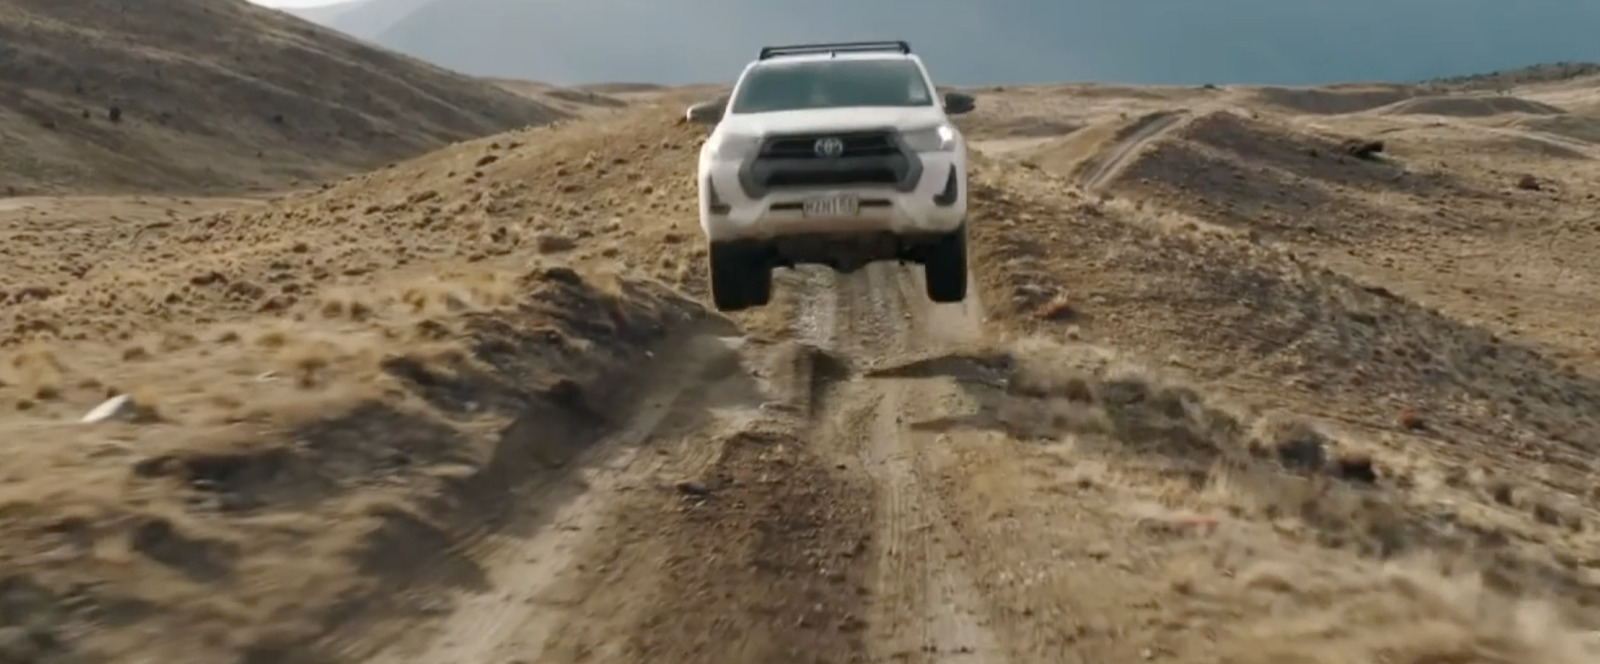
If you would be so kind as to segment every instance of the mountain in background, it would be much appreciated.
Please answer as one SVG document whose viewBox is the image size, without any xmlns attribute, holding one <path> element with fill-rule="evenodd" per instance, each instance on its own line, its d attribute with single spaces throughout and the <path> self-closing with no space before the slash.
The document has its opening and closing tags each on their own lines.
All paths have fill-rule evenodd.
<svg viewBox="0 0 1600 664">
<path fill-rule="evenodd" d="M 309 7 L 298 7 L 285 10 L 292 14 L 319 24 L 328 25 L 336 23 L 340 15 L 354 8 L 367 5 L 367 0 L 345 0 L 347 1 Z"/>
<path fill-rule="evenodd" d="M 728 81 L 763 44 L 860 39 L 908 39 L 949 84 L 1094 81 L 1158 84 L 1240 83 L 1309 84 L 1357 80 L 1416 80 L 1553 61 L 1600 60 L 1600 3 L 1563 0 L 1352 0 L 1317 2 L 1302 0 L 818 0 L 355 0 L 336 12 L 299 12 L 307 19 L 465 73 L 567 83 L 630 81 L 673 83 Z"/>
<path fill-rule="evenodd" d="M 382 34 L 434 0 L 348 0 L 332 4 L 303 8 L 285 9 L 290 13 L 361 39 L 381 41 Z"/>
</svg>

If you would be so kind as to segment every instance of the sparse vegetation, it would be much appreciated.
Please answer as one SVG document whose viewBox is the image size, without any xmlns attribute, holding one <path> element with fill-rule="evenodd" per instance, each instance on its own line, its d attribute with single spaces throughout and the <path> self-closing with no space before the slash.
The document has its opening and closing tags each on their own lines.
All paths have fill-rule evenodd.
<svg viewBox="0 0 1600 664">
<path fill-rule="evenodd" d="M 1579 156 L 1483 147 L 1536 132 L 1531 119 L 1585 118 L 1588 90 L 1575 84 L 1423 115 L 1414 88 L 1243 89 L 1005 86 L 964 118 L 979 171 L 971 190 L 977 307 L 930 310 L 893 294 L 910 283 L 896 267 L 839 278 L 785 271 L 773 306 L 726 320 L 708 313 L 692 185 L 683 175 L 704 133 L 677 120 L 707 89 L 526 90 L 585 118 L 486 137 L 270 199 L 89 198 L 0 200 L 0 439 L 0 549 L 10 580 L 0 584 L 0 659 L 106 662 L 113 653 L 226 661 L 315 661 L 325 648 L 358 662 L 392 644 L 424 662 L 526 657 L 530 661 L 781 661 L 792 651 L 843 662 L 916 648 L 1013 660 L 1174 661 L 1564 664 L 1592 661 L 1600 588 L 1589 579 L 1600 495 L 1592 485 L 1600 396 L 1590 319 L 1600 242 L 1587 198 L 1598 153 L 1578 139 L 1544 137 Z M 260 104 L 236 115 L 275 131 L 298 131 L 322 117 L 301 105 Z M 115 132 L 132 137 L 162 115 L 143 98 L 112 96 L 126 112 Z M 106 92 L 89 79 L 58 123 L 62 134 L 81 129 L 73 115 Z"/>
<path fill-rule="evenodd" d="M 1500 90 L 1523 85 L 1559 82 L 1600 74 L 1600 63 L 1588 62 L 1558 62 L 1537 64 L 1531 66 L 1493 72 L 1432 79 L 1424 82 L 1427 86 L 1461 90 Z"/>
<path fill-rule="evenodd" d="M 170 0 L 123 3 L 112 13 L 90 0 L 29 1 L 12 3 L 0 13 L 0 34 L 19 65 L 7 69 L 0 83 L 9 93 L 0 99 L 0 129 L 13 137 L 0 154 L 0 182 L 26 193 L 236 192 L 274 190 L 357 172 L 463 140 L 564 117 L 567 113 L 476 79 L 438 69 L 306 25 L 274 11 L 241 2 Z"/>
</svg>

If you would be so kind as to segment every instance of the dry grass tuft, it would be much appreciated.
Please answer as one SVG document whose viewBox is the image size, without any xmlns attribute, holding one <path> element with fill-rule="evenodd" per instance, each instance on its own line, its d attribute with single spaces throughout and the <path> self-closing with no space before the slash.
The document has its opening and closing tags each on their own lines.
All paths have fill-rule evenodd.
<svg viewBox="0 0 1600 664">
<path fill-rule="evenodd" d="M 1226 655 L 1238 663 L 1297 662 L 1316 664 L 1375 661 L 1411 664 L 1458 662 L 1477 664 L 1576 664 L 1595 661 L 1600 649 L 1592 634 L 1572 627 L 1550 603 L 1512 599 L 1487 587 L 1479 574 L 1456 570 L 1426 558 L 1391 563 L 1364 576 L 1341 570 L 1312 570 L 1287 562 L 1259 564 L 1240 573 L 1236 583 L 1261 612 L 1250 624 L 1236 626 L 1239 636 Z"/>
</svg>

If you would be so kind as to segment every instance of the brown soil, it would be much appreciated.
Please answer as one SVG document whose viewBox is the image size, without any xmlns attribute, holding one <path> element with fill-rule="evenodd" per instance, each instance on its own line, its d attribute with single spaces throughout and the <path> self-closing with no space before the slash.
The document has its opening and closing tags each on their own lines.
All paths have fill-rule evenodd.
<svg viewBox="0 0 1600 664">
<path fill-rule="evenodd" d="M 1565 115 L 1561 116 L 1527 119 L 1522 123 L 1526 128 L 1586 143 L 1600 145 L 1600 117 Z"/>
<path fill-rule="evenodd" d="M 1355 84 L 1335 87 L 1313 88 L 1263 88 L 1252 91 L 1253 101 L 1284 112 L 1312 115 L 1328 115 L 1353 113 L 1370 110 L 1403 101 L 1417 95 L 1417 91 L 1405 86 L 1383 85 L 1359 86 Z"/>
<path fill-rule="evenodd" d="M 0 194 L 150 192 L 216 193 L 243 190 L 274 190 L 377 167 L 458 141 L 562 117 L 556 109 L 480 81 L 372 47 L 244 0 L 156 0 L 108 4 L 86 0 L 16 0 L 0 8 L 0 84 L 8 92 L 0 98 Z"/>
<path fill-rule="evenodd" d="M 881 264 L 852 275 L 782 270 L 772 306 L 726 319 L 709 311 L 690 171 L 703 129 L 681 123 L 682 105 L 717 90 L 610 89 L 629 106 L 463 143 L 311 191 L 248 199 L 34 197 L 0 207 L 5 293 L 0 305 L 1 506 L 0 658 L 10 661 L 345 662 L 1343 662 L 1561 664 L 1595 661 L 1600 617 L 1594 451 L 1600 446 L 1600 363 L 1586 312 L 1600 310 L 1594 155 L 1579 141 L 1563 142 L 1577 157 L 1484 146 L 1555 140 L 1499 118 L 1284 112 L 1249 89 L 1139 90 L 1062 86 L 979 91 L 982 110 L 966 122 L 979 146 L 1041 140 L 1052 122 L 1074 142 L 1060 150 L 973 153 L 974 299 L 962 305 L 928 306 L 917 269 Z M 1567 110 L 1600 95 L 1573 83 L 1517 93 Z M 79 421 L 111 395 L 128 396 L 104 422 Z"/>
<path fill-rule="evenodd" d="M 1553 105 L 1505 95 L 1471 95 L 1446 97 L 1421 97 L 1409 99 L 1384 108 L 1380 112 L 1405 115 L 1433 115 L 1453 117 L 1484 117 L 1516 113 L 1532 115 L 1561 115 L 1564 110 Z"/>
</svg>

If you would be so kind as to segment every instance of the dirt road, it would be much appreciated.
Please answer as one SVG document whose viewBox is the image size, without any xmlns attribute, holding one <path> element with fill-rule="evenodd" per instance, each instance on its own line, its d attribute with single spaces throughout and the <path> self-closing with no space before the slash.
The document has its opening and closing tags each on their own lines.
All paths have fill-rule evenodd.
<svg viewBox="0 0 1600 664">
<path fill-rule="evenodd" d="M 1152 113 L 1144 116 L 1131 123 L 1117 136 L 1114 144 L 1086 162 L 1081 170 L 1079 179 L 1085 187 L 1091 189 L 1101 187 L 1115 178 L 1120 169 L 1139 148 L 1160 136 L 1187 116 L 1189 112 L 1182 110 L 1172 110 Z"/>
<path fill-rule="evenodd" d="M 846 277 L 816 270 L 785 276 L 780 309 L 794 336 L 780 343 L 757 339 L 703 338 L 671 363 L 668 375 L 624 428 L 600 445 L 568 484 L 536 502 L 549 512 L 528 517 L 527 531 L 490 537 L 474 547 L 489 569 L 486 589 L 460 594 L 420 631 L 414 621 L 370 626 L 329 639 L 330 651 L 372 662 L 623 662 L 1006 661 L 987 608 L 964 562 L 964 538 L 919 470 L 923 449 L 949 435 L 914 429 L 913 422 L 960 415 L 961 395 L 952 382 L 926 378 L 864 378 L 870 368 L 939 353 L 981 338 L 980 305 L 932 306 L 921 295 L 920 274 L 900 266 L 878 265 Z"/>
</svg>

